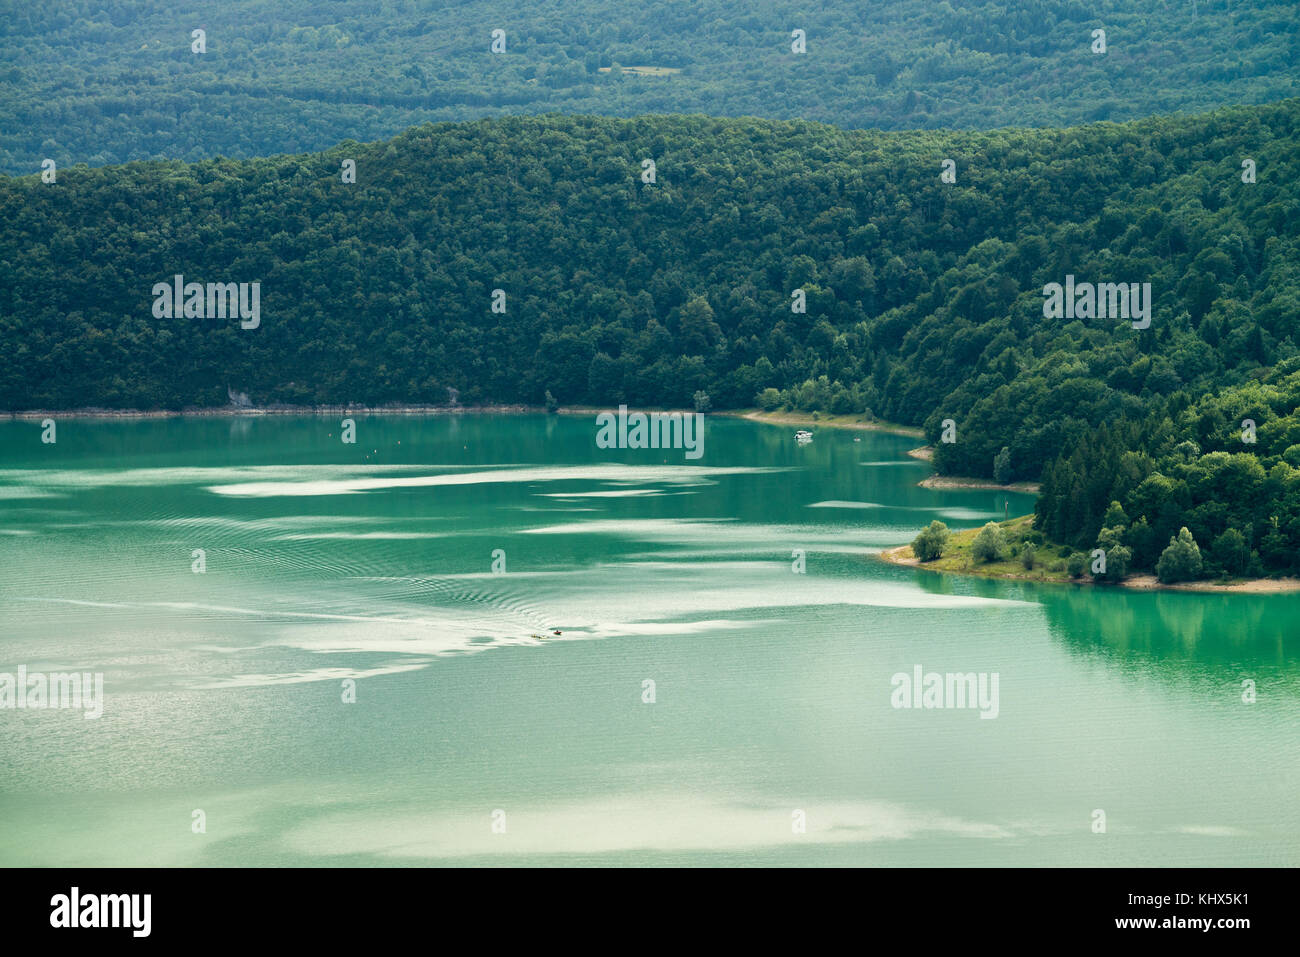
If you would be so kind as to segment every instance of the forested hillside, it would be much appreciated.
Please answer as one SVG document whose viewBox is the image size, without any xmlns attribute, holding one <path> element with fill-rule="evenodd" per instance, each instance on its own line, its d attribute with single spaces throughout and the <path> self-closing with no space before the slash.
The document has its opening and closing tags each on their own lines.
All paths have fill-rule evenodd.
<svg viewBox="0 0 1300 957">
<path fill-rule="evenodd" d="M 1300 460 L 1296 331 L 1300 307 L 1300 100 L 1202 115 L 1049 131 L 856 133 L 808 123 L 668 117 L 627 120 L 551 116 L 422 126 L 388 142 L 255 161 L 162 162 L 61 170 L 54 185 L 36 176 L 0 179 L 0 342 L 0 408 L 223 406 L 232 387 L 260 403 L 399 402 L 529 402 L 687 406 L 703 390 L 717 408 L 757 404 L 873 414 L 926 427 L 941 471 L 989 475 L 1003 447 L 1002 476 L 1035 479 L 1060 454 L 1096 445 L 1066 471 L 1048 469 L 1044 509 L 1057 539 L 1092 538 L 1111 499 L 1123 503 L 1159 469 L 1232 467 L 1289 487 Z M 1186 473 L 1184 503 L 1148 525 L 1182 524 L 1198 500 L 1219 508 L 1205 534 L 1219 534 L 1231 513 L 1226 496 L 1250 487 L 1251 534 L 1292 536 L 1268 554 L 1300 554 L 1300 491 L 1294 521 L 1258 485 Z M 1044 287 L 1070 275 L 1092 282 L 1151 283 L 1150 325 L 1142 330 L 1126 319 L 1044 318 Z M 157 317 L 155 283 L 260 282 L 260 325 L 246 330 L 236 318 Z M 1257 442 L 1243 444 L 1241 419 L 1257 423 Z M 356 184 L 342 182 L 344 160 L 356 160 Z M 953 420 L 956 442 L 940 442 L 943 420 Z M 654 159 L 655 183 L 645 183 L 643 160 Z M 1071 489 L 1064 510 L 1052 505 L 1060 489 Z M 957 182 L 940 180 L 950 157 Z"/>
<path fill-rule="evenodd" d="M 1016 0 L 831 0 L 805 5 L 759 0 L 739 5 L 725 0 L 455 0 L 393 0 L 369 5 L 332 0 L 226 0 L 218 5 L 184 0 L 67 0 L 53 4 L 7 4 L 0 21 L 0 169 L 19 174 L 37 169 L 42 160 L 99 165 L 154 157 L 192 160 L 325 149 L 345 139 L 377 140 L 422 122 L 553 111 L 590 114 L 694 113 L 819 121 L 852 128 L 930 128 L 1065 125 L 1272 101 L 1299 94 L 1300 17 L 1295 0 Z M 504 53 L 491 53 L 492 31 L 504 30 Z M 807 53 L 792 52 L 793 31 L 803 30 Z M 194 29 L 204 29 L 204 53 L 192 52 Z M 1097 29 L 1106 33 L 1106 53 L 1092 51 Z"/>
<path fill-rule="evenodd" d="M 1080 437 L 1045 470 L 1043 493 L 1036 506 L 1037 526 L 1054 539 L 1085 548 L 1101 545 L 1114 560 L 1116 545 L 1125 549 L 1118 567 L 1160 570 L 1163 580 L 1174 581 L 1219 575 L 1257 576 L 1270 571 L 1300 572 L 1300 371 L 1300 357 L 1291 357 L 1259 379 L 1189 401 L 1182 392 L 1144 419 L 1111 423 Z M 1162 555 L 1185 527 L 1195 545 L 1171 568 L 1159 568 Z"/>
</svg>

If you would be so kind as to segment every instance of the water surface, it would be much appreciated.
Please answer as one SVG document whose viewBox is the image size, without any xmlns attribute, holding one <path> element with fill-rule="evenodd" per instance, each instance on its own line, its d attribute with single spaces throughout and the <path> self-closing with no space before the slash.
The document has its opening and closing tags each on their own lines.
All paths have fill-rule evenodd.
<svg viewBox="0 0 1300 957">
<path fill-rule="evenodd" d="M 888 565 L 875 556 L 937 517 L 956 529 L 1032 509 L 1029 496 L 917 488 L 929 467 L 906 456 L 915 439 L 826 429 L 800 447 L 789 429 L 709 416 L 702 458 L 688 461 L 680 450 L 598 450 L 593 416 L 357 417 L 357 444 L 343 445 L 338 418 L 263 416 L 146 420 L 60 419 L 57 444 L 43 446 L 36 423 L 0 422 L 0 669 L 103 672 L 107 703 L 98 721 L 71 710 L 0 710 L 0 865 L 614 864 L 1117 865 L 1300 864 L 1300 683 L 1296 596 L 1159 593 L 962 579 Z M 891 707 L 892 675 L 924 670 L 999 674 L 997 719 L 966 709 L 903 710 Z M 206 573 L 192 571 L 194 549 L 206 553 Z M 1255 682 L 1257 702 L 1242 702 L 1245 679 Z M 1094 811 L 1105 811 L 1106 833 L 1094 833 Z"/>
</svg>

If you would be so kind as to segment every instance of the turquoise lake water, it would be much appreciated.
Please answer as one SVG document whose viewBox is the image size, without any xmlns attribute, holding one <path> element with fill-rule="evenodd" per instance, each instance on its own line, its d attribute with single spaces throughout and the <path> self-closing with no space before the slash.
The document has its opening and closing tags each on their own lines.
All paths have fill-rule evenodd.
<svg viewBox="0 0 1300 957">
<path fill-rule="evenodd" d="M 0 671 L 103 673 L 104 715 L 91 721 L 74 709 L 0 709 L 0 865 L 776 864 L 781 865 L 1300 865 L 1300 596 L 1158 593 L 959 578 L 885 564 L 875 556 L 937 518 L 958 529 L 1033 510 L 1031 496 L 918 488 L 929 467 L 905 455 L 918 439 L 827 429 L 798 446 L 790 429 L 709 415 L 700 459 L 672 450 L 598 449 L 592 415 L 356 416 L 357 444 L 342 444 L 338 417 L 280 416 L 58 421 L 57 443 L 43 445 L 36 422 L 0 422 Z M 923 671 L 998 675 L 997 718 L 970 708 L 904 709 L 891 705 L 893 675 Z M 1255 682 L 1257 701 L 1243 702 L 1243 681 Z"/>
</svg>

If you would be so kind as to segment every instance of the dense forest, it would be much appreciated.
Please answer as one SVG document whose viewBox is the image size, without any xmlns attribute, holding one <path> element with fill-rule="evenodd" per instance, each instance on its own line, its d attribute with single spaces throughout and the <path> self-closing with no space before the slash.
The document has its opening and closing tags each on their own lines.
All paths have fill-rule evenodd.
<svg viewBox="0 0 1300 957">
<path fill-rule="evenodd" d="M 1122 566 L 1158 570 L 1165 581 L 1217 575 L 1255 577 L 1267 571 L 1300 572 L 1300 357 L 1292 356 L 1259 378 L 1192 400 L 1182 391 L 1147 418 L 1104 425 L 1094 433 L 1081 435 L 1068 451 L 1045 468 L 1043 493 L 1036 506 L 1036 525 L 1050 538 L 1085 548 L 1123 546 Z M 1159 561 L 1185 528 L 1195 544 L 1191 569 L 1161 567 Z"/>
<path fill-rule="evenodd" d="M 1300 100 L 1198 115 L 1050 131 L 856 133 L 810 123 L 671 117 L 530 117 L 420 126 L 391 141 L 261 160 L 157 161 L 0 180 L 0 342 L 0 409 L 224 406 L 231 388 L 259 403 L 512 402 L 685 407 L 704 391 L 715 409 L 761 405 L 875 416 L 925 426 L 943 472 L 1045 480 L 1040 522 L 1053 540 L 1083 544 L 1096 539 L 1108 517 L 1131 541 L 1136 566 L 1148 565 L 1183 526 L 1220 557 L 1234 542 L 1215 544 L 1230 527 L 1242 535 L 1241 562 L 1272 570 L 1293 567 L 1300 550 L 1300 348 Z M 1066 278 L 1151 284 L 1151 323 L 1045 317 L 1044 286 Z M 178 274 L 195 283 L 260 282 L 260 324 L 248 330 L 235 318 L 159 317 L 154 287 Z M 356 184 L 343 181 L 344 160 L 356 160 Z M 944 159 L 954 160 L 956 183 L 943 182 Z"/>
<path fill-rule="evenodd" d="M 917 129 L 1058 126 L 1272 101 L 1299 95 L 1300 34 L 1295 0 L 1016 0 L 831 0 L 805 5 L 759 0 L 739 6 L 725 0 L 476 0 L 388 0 L 370 5 L 331 0 L 231 0 L 218 4 L 165 0 L 68 0 L 57 4 L 6 4 L 0 31 L 0 170 L 27 174 L 48 157 L 60 165 L 101 165 L 150 158 L 195 160 L 321 150 L 345 139 L 378 140 L 425 121 L 555 112 L 631 116 L 648 113 L 690 113 L 819 121 L 849 128 Z M 1106 53 L 1093 52 L 1093 30 L 1106 31 Z M 504 52 L 491 52 L 492 30 L 504 30 Z M 804 31 L 806 53 L 792 52 L 794 30 Z M 204 29 L 204 53 L 192 52 L 194 29 Z"/>
</svg>

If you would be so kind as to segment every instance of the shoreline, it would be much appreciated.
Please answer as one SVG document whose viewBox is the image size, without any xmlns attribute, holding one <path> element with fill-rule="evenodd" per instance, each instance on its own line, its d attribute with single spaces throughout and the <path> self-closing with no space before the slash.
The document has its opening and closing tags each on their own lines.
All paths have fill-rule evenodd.
<svg viewBox="0 0 1300 957">
<path fill-rule="evenodd" d="M 981 571 L 976 568 L 956 569 L 935 567 L 929 563 L 922 563 L 911 553 L 911 545 L 907 544 L 884 549 L 877 556 L 886 563 L 926 571 L 931 573 L 975 577 L 996 581 L 1069 586 L 1117 587 L 1139 591 L 1174 591 L 1210 593 L 1257 594 L 1287 594 L 1300 592 L 1300 578 L 1272 578 L 1237 580 L 1226 582 L 1202 581 L 1162 584 L 1151 574 L 1134 575 L 1119 582 L 1100 582 L 1089 575 L 1076 579 L 1061 579 L 1025 574 L 1013 574 Z"/>
<path fill-rule="evenodd" d="M 879 420 L 863 421 L 858 414 L 822 416 L 814 420 L 811 413 L 785 412 L 766 412 L 755 409 L 739 409 L 735 410 L 720 410 L 714 414 L 741 418 L 762 424 L 779 425 L 795 425 L 880 432 L 917 437 L 922 437 L 925 433 L 919 429 Z"/>
<path fill-rule="evenodd" d="M 240 416 L 307 415 L 370 415 L 417 416 L 473 414 L 547 414 L 546 408 L 519 404 L 469 406 L 429 405 L 400 405 L 371 406 L 342 405 L 242 407 L 234 406 L 172 410 L 116 410 L 91 407 L 65 410 L 0 411 L 0 420 L 23 421 L 60 417 L 94 419 L 228 418 Z M 1088 574 L 1077 579 L 1046 576 L 1044 572 L 1024 574 L 985 570 L 976 567 L 946 568 L 920 562 L 912 555 L 910 543 L 881 550 L 877 555 L 883 562 L 940 574 L 952 574 L 993 580 L 1066 585 L 1099 585 L 1143 591 L 1178 591 L 1212 593 L 1284 594 L 1300 592 L 1300 578 L 1267 578 L 1219 582 L 1203 581 L 1162 584 L 1152 574 L 1134 575 L 1120 582 L 1098 582 Z M 921 436 L 921 430 L 886 422 L 853 420 L 853 416 L 833 416 L 815 419 L 809 414 L 783 412 L 767 413 L 753 408 L 707 412 L 770 425 L 800 425 Z M 1040 485 L 1024 481 L 1003 486 L 986 479 L 932 474 L 916 484 L 927 489 L 986 489 L 1037 495 Z M 558 408 L 554 414 L 581 415 L 598 413 L 599 409 L 579 406 Z M 933 447 L 925 446 L 907 451 L 908 456 L 928 463 L 933 457 Z M 976 530 L 964 530 L 972 536 Z"/>
<path fill-rule="evenodd" d="M 381 406 L 341 405 L 300 406 L 279 405 L 260 407 L 229 406 L 172 410 L 116 410 L 91 407 L 62 410 L 33 410 L 0 412 L 0 418 L 11 420 L 29 420 L 47 418 L 139 419 L 289 415 L 333 415 L 337 414 L 362 415 L 410 415 L 475 414 L 545 412 L 542 408 L 518 405 L 460 406 L 390 405 Z"/>
<path fill-rule="evenodd" d="M 47 418 L 142 419 L 290 415 L 414 415 L 481 414 L 532 414 L 593 415 L 613 410 L 584 406 L 565 406 L 548 413 L 545 407 L 522 404 L 494 404 L 470 406 L 389 404 L 378 406 L 357 404 L 292 405 L 275 404 L 268 406 L 234 406 L 151 410 L 86 407 L 68 409 L 0 410 L 0 420 L 37 420 Z M 712 411 L 704 414 L 744 419 L 762 424 L 797 425 L 884 432 L 894 434 L 922 436 L 922 431 L 893 423 L 852 421 L 852 416 L 832 416 L 817 420 L 808 415 L 796 413 L 765 413 L 758 410 L 744 408 Z M 668 409 L 646 406 L 635 411 L 691 413 L 686 409 Z"/>
<path fill-rule="evenodd" d="M 988 479 L 974 477 L 942 475 L 933 473 L 916 484 L 921 487 L 929 489 L 984 489 L 1036 495 L 1041 492 L 1041 484 L 1033 482 L 1017 482 L 1004 485 Z M 934 450 L 932 446 L 924 446 L 907 451 L 908 456 L 926 462 L 932 462 Z"/>
</svg>

